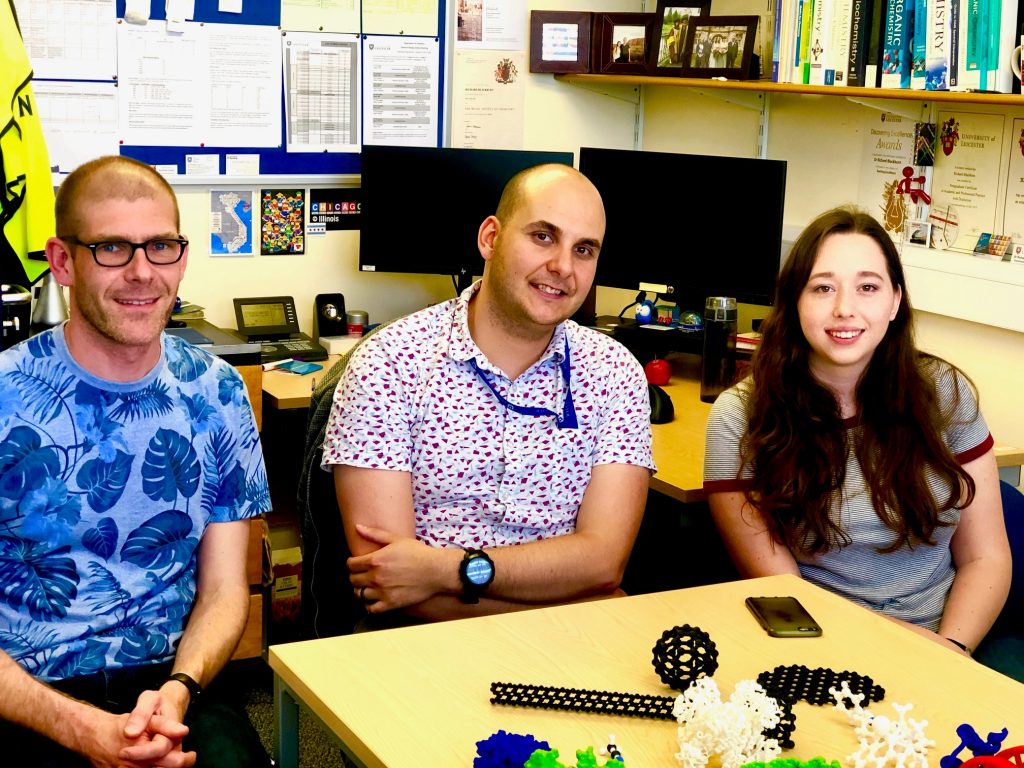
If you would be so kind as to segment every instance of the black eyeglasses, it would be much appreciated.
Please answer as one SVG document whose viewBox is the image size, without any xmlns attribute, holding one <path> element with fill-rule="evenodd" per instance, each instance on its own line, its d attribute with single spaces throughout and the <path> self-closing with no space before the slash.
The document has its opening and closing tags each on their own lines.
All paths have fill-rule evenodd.
<svg viewBox="0 0 1024 768">
<path fill-rule="evenodd" d="M 106 267 L 122 267 L 131 262 L 137 249 L 142 249 L 148 261 L 155 265 L 169 265 L 179 262 L 189 241 L 183 238 L 156 238 L 138 243 L 126 241 L 104 241 L 93 243 L 83 242 L 72 236 L 60 238 L 67 242 L 88 248 L 97 264 Z"/>
</svg>

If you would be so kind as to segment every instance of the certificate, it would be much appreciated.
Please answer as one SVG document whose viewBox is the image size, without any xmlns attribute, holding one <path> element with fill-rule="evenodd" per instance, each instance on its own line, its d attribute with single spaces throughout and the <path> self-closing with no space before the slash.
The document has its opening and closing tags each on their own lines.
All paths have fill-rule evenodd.
<svg viewBox="0 0 1024 768">
<path fill-rule="evenodd" d="M 921 214 L 909 200 L 909 195 L 898 192 L 904 168 L 912 167 L 914 162 L 915 122 L 897 114 L 872 112 L 865 121 L 862 170 L 858 193 L 858 204 L 881 222 L 887 231 L 898 241 L 907 220 L 919 218 Z"/>
<path fill-rule="evenodd" d="M 952 225 L 945 228 L 949 234 L 943 246 L 951 250 L 971 253 L 982 232 L 997 233 L 996 214 L 998 200 L 997 183 L 1003 167 L 1003 141 L 1005 117 L 1001 115 L 939 110 L 938 115 L 938 147 L 936 151 L 932 190 L 932 213 L 938 212 Z"/>
</svg>

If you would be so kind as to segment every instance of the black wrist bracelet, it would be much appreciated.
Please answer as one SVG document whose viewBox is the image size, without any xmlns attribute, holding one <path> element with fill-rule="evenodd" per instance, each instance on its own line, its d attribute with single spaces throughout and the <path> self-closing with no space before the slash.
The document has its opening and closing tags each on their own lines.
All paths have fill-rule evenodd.
<svg viewBox="0 0 1024 768">
<path fill-rule="evenodd" d="M 189 692 L 190 696 L 190 700 L 193 704 L 199 698 L 203 690 L 199 683 L 190 676 L 182 672 L 177 672 L 170 675 L 166 681 L 176 681 L 184 685 Z"/>
<path fill-rule="evenodd" d="M 945 639 L 956 646 L 969 655 L 972 655 L 972 649 L 967 646 L 961 642 L 948 636 L 944 636 L 944 640 Z"/>
</svg>

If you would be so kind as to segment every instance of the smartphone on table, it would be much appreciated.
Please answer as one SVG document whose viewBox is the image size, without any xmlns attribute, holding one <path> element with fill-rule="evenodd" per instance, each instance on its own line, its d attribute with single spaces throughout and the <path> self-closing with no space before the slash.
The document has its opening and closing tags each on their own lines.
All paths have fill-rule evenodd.
<svg viewBox="0 0 1024 768">
<path fill-rule="evenodd" d="M 769 636 L 783 638 L 808 637 L 818 637 L 823 634 L 820 626 L 796 598 L 789 596 L 777 596 L 775 597 L 748 597 L 745 602 L 748 608 Z"/>
</svg>

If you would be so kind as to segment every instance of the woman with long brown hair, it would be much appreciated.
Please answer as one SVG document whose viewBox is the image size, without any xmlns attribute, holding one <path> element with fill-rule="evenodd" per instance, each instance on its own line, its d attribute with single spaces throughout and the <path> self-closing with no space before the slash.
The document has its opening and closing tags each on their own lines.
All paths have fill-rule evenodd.
<svg viewBox="0 0 1024 768">
<path fill-rule="evenodd" d="M 708 424 L 704 483 L 715 522 L 741 574 L 748 577 L 790 572 L 902 622 L 948 647 L 968 653 L 982 640 L 1003 606 L 1010 583 L 1011 561 L 1002 514 L 992 437 L 979 409 L 976 390 L 966 374 L 948 362 L 915 348 L 911 308 L 899 255 L 888 234 L 874 218 L 853 208 L 838 208 L 822 214 L 803 231 L 779 275 L 774 308 L 762 327 L 763 338 L 752 362 L 751 375 L 716 399 Z"/>
</svg>

